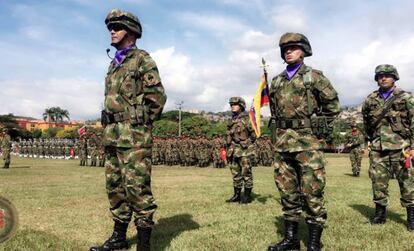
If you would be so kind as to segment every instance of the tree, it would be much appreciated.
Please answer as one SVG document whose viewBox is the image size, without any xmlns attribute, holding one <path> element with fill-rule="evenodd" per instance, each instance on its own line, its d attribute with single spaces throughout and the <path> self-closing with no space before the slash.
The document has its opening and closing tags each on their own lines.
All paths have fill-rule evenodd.
<svg viewBox="0 0 414 251">
<path fill-rule="evenodd" d="M 4 115 L 0 115 L 0 122 L 1 126 L 5 127 L 9 129 L 9 134 L 13 139 L 16 138 L 29 138 L 32 136 L 30 132 L 25 129 L 20 127 L 16 121 L 15 116 L 11 113 Z"/>
<path fill-rule="evenodd" d="M 172 111 L 163 112 L 161 116 L 161 120 L 162 119 L 173 121 L 178 121 L 179 113 L 179 111 L 177 110 L 170 110 Z M 182 119 L 184 119 L 196 116 L 195 114 L 187 112 L 182 111 L 181 116 Z"/>
<path fill-rule="evenodd" d="M 49 107 L 51 108 L 46 108 L 44 113 L 42 114 L 45 121 L 52 122 L 62 122 L 64 118 L 68 118 L 66 119 L 70 120 L 70 115 L 68 111 L 59 107 Z"/>
<path fill-rule="evenodd" d="M 183 134 L 196 135 L 206 135 L 211 129 L 211 123 L 205 118 L 201 116 L 196 116 L 182 120 L 182 132 Z"/>
<path fill-rule="evenodd" d="M 178 135 L 178 123 L 173 121 L 165 120 L 167 119 L 164 119 L 154 122 L 153 126 L 153 134 L 156 136 L 162 136 L 162 137 L 174 135 Z"/>
<path fill-rule="evenodd" d="M 42 133 L 42 138 L 54 138 L 57 134 L 59 131 L 63 131 L 63 128 L 59 127 L 51 127 L 47 129 Z"/>
<path fill-rule="evenodd" d="M 75 128 L 71 128 L 66 130 L 60 130 L 56 133 L 55 137 L 57 138 L 68 139 L 74 139 L 79 137 L 78 132 L 77 133 L 78 128 L 76 126 Z"/>
<path fill-rule="evenodd" d="M 207 135 L 208 137 L 212 137 L 215 134 L 222 135 L 226 135 L 227 131 L 227 123 L 223 122 L 216 122 L 211 124 L 211 128 L 208 132 Z"/>
<path fill-rule="evenodd" d="M 40 129 L 36 128 L 32 133 L 33 138 L 40 138 L 42 135 L 42 131 Z"/>
</svg>

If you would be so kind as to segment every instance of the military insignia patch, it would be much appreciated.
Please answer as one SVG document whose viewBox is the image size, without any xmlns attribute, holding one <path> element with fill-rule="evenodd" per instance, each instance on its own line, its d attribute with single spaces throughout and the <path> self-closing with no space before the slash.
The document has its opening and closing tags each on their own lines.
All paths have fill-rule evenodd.
<svg viewBox="0 0 414 251">
<path fill-rule="evenodd" d="M 143 77 L 144 84 L 147 86 L 151 86 L 155 85 L 159 83 L 159 79 L 158 79 L 156 74 L 155 73 L 151 71 L 152 72 L 147 72 Z"/>
</svg>

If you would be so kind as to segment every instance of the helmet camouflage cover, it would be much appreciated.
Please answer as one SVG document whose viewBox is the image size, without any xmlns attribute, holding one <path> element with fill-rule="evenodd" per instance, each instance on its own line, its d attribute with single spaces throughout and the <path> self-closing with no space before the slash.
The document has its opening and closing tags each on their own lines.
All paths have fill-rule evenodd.
<svg viewBox="0 0 414 251">
<path fill-rule="evenodd" d="M 305 54 L 304 57 L 312 56 L 312 49 L 310 44 L 309 41 L 305 35 L 298 33 L 286 33 L 281 36 L 279 43 L 279 45 L 281 52 L 281 56 L 283 60 L 284 58 L 285 49 L 290 46 L 298 46 L 302 48 Z"/>
<path fill-rule="evenodd" d="M 388 64 L 380 64 L 382 65 L 378 65 L 375 69 L 375 80 L 378 81 L 378 75 L 383 74 L 389 74 L 393 76 L 395 80 L 399 80 L 399 75 L 395 66 Z"/>
<path fill-rule="evenodd" d="M 241 105 L 239 106 L 243 109 L 241 110 L 244 111 L 246 107 L 246 105 L 245 100 L 241 97 L 231 97 L 229 100 L 229 104 L 232 105 L 232 104 L 236 104 Z"/>
<path fill-rule="evenodd" d="M 142 32 L 142 27 L 138 18 L 138 17 L 133 14 L 129 12 L 123 11 L 119 9 L 112 9 L 107 16 L 105 20 L 105 24 L 106 24 L 109 30 L 112 25 L 119 24 L 123 25 L 127 28 L 132 32 L 137 35 L 137 38 L 141 38 Z"/>
</svg>

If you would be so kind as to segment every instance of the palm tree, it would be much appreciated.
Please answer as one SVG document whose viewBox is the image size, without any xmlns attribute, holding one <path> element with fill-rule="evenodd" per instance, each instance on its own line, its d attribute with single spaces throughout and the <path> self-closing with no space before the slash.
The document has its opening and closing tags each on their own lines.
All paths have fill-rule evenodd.
<svg viewBox="0 0 414 251">
<path fill-rule="evenodd" d="M 45 121 L 52 122 L 62 122 L 64 118 L 67 118 L 70 122 L 70 115 L 68 111 L 59 107 L 49 107 L 51 108 L 46 108 L 44 113 L 43 114 L 43 118 Z"/>
</svg>

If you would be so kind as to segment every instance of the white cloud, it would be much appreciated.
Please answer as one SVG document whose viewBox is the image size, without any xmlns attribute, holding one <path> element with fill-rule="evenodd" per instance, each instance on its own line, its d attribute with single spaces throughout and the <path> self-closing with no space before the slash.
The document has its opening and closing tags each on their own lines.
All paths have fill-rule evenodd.
<svg viewBox="0 0 414 251">
<path fill-rule="evenodd" d="M 291 5 L 288 4 L 284 5 L 278 5 L 274 7 L 270 13 L 272 20 L 277 29 L 284 31 L 290 31 L 301 32 L 305 31 L 308 27 L 307 28 L 308 21 L 306 13 L 300 5 Z"/>
<path fill-rule="evenodd" d="M 35 40 L 40 41 L 40 42 L 49 40 L 51 36 L 50 30 L 44 27 L 40 26 L 24 26 L 20 31 L 25 37 L 31 40 Z"/>
<path fill-rule="evenodd" d="M 12 113 L 16 115 L 29 116 L 40 118 L 46 108 L 54 106 L 59 106 L 63 109 L 68 110 L 72 118 L 97 118 L 101 109 L 101 104 L 104 98 L 103 92 L 104 88 L 103 83 L 94 82 L 90 80 L 78 78 L 72 79 L 52 79 L 32 81 L 31 83 L 20 81 L 0 81 L 0 86 L 2 86 L 2 91 L 0 107 L 0 114 Z"/>
<path fill-rule="evenodd" d="M 196 96 L 196 101 L 204 104 L 214 102 L 214 100 L 216 100 L 217 95 L 219 92 L 220 91 L 216 88 L 211 86 L 208 86 L 204 88 L 204 89 L 200 94 Z"/>
<path fill-rule="evenodd" d="M 374 71 L 376 66 L 380 64 L 394 64 L 399 72 L 401 80 L 397 82 L 397 86 L 409 91 L 414 90 L 411 84 L 414 80 L 414 73 L 412 73 L 412 66 L 414 62 L 414 35 L 404 39 L 400 39 L 383 37 L 378 40 L 374 40 L 358 50 L 339 56 L 335 62 L 318 60 L 316 63 L 326 70 L 326 75 L 330 77 L 332 82 L 339 93 L 342 102 L 349 104 L 360 104 L 367 95 L 377 88 L 374 78 Z"/>
<path fill-rule="evenodd" d="M 159 69 L 164 87 L 169 91 L 177 93 L 188 93 L 191 89 L 191 78 L 194 77 L 195 71 L 192 66 L 190 62 L 190 58 L 188 56 L 175 52 L 175 47 L 168 47 L 170 48 L 161 49 L 151 53 L 152 56 L 156 62 Z"/>
<path fill-rule="evenodd" d="M 187 25 L 208 30 L 212 32 L 213 34 L 221 36 L 225 35 L 226 36 L 232 33 L 239 32 L 248 29 L 248 26 L 243 23 L 240 19 L 230 17 L 221 15 L 205 14 L 186 12 L 177 14 L 177 18 L 185 22 Z"/>
</svg>

